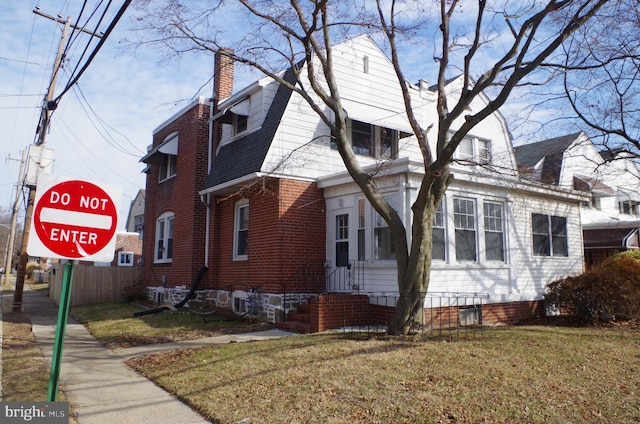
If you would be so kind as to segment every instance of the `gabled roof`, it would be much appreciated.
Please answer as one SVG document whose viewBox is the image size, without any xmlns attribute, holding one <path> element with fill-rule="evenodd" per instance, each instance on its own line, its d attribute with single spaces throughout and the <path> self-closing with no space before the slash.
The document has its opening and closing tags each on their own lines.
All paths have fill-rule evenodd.
<svg viewBox="0 0 640 424">
<path fill-rule="evenodd" d="M 519 167 L 533 168 L 543 160 L 542 168 L 539 174 L 539 181 L 545 183 L 558 184 L 562 167 L 563 156 L 565 152 L 582 133 L 581 131 L 576 133 L 544 140 L 515 147 L 514 150 L 517 162 Z"/>
<path fill-rule="evenodd" d="M 205 181 L 204 190 L 212 188 L 248 175 L 261 172 L 262 166 L 292 93 L 291 89 L 280 84 L 260 129 L 222 146 L 219 150 L 213 162 L 211 171 Z M 293 70 L 289 69 L 284 76 L 285 80 L 292 83 L 296 80 Z"/>
</svg>

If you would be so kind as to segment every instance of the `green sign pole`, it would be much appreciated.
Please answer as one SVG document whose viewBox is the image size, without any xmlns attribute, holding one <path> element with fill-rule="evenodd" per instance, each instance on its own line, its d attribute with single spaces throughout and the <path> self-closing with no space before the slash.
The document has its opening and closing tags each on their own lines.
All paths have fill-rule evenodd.
<svg viewBox="0 0 640 424">
<path fill-rule="evenodd" d="M 63 278 L 62 283 L 55 339 L 54 344 L 47 401 L 55 402 L 57 397 L 59 378 L 66 326 L 69 313 L 70 297 L 73 275 L 73 260 L 67 260 L 64 266 Z"/>
</svg>

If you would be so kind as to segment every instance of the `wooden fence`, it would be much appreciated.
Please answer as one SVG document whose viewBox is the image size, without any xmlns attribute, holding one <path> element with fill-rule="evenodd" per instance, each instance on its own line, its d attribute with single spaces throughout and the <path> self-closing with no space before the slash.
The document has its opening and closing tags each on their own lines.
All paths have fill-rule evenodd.
<svg viewBox="0 0 640 424">
<path fill-rule="evenodd" d="M 71 292 L 70 306 L 76 306 L 100 302 L 117 301 L 124 301 L 134 288 L 134 286 L 142 284 L 144 280 L 144 268 L 139 266 L 129 267 L 96 267 L 92 265 L 75 264 Z M 49 277 L 49 297 L 59 304 L 64 268 L 62 263 L 53 264 Z"/>
</svg>

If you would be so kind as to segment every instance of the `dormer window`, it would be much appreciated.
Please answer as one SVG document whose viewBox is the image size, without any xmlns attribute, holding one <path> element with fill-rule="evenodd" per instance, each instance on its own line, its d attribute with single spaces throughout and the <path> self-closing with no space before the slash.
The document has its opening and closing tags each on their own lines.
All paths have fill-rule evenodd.
<svg viewBox="0 0 640 424">
<path fill-rule="evenodd" d="M 461 161 L 472 162 L 480 164 L 487 164 L 491 162 L 491 144 L 490 140 L 477 138 L 472 136 L 465 136 L 458 146 L 455 153 L 454 158 Z"/>
<path fill-rule="evenodd" d="M 243 133 L 247 131 L 248 127 L 248 116 L 242 115 L 234 115 L 233 120 L 233 131 L 234 135 L 238 135 Z"/>
<path fill-rule="evenodd" d="M 370 124 L 354 120 L 348 121 L 348 129 L 352 148 L 354 153 L 360 155 L 368 156 L 380 159 L 396 159 L 398 150 L 398 139 L 408 134 L 399 131 Z M 337 145 L 333 140 L 330 145 L 332 149 L 337 149 Z"/>
<path fill-rule="evenodd" d="M 248 131 L 249 127 L 249 118 L 251 106 L 251 98 L 248 96 L 239 100 L 227 107 L 225 107 L 213 116 L 213 120 L 224 124 L 232 125 L 232 134 L 234 137 L 242 134 Z"/>
</svg>

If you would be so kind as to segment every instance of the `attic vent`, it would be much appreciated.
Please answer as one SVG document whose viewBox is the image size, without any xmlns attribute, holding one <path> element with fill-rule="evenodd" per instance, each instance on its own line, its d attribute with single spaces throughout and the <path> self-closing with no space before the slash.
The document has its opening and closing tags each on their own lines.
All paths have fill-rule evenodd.
<svg viewBox="0 0 640 424">
<path fill-rule="evenodd" d="M 363 72 L 366 74 L 370 73 L 369 72 L 369 58 L 368 56 L 364 56 L 363 59 Z"/>
</svg>

